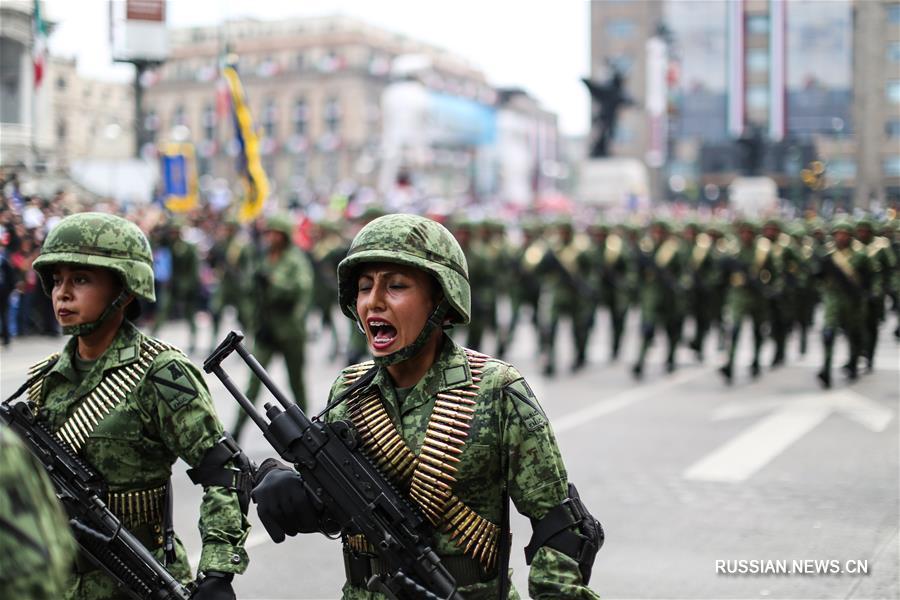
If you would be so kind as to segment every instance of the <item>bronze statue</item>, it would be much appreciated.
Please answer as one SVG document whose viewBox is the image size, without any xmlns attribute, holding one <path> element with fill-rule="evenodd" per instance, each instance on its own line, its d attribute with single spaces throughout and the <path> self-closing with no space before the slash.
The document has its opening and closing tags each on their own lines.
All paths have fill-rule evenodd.
<svg viewBox="0 0 900 600">
<path fill-rule="evenodd" d="M 619 68 L 612 66 L 612 75 L 607 82 L 599 83 L 583 77 L 582 82 L 587 86 L 597 109 L 592 111 L 592 131 L 596 135 L 589 154 L 591 158 L 605 157 L 609 155 L 609 145 L 615 133 L 618 110 L 623 106 L 628 106 L 635 102 L 624 92 L 624 74 Z"/>
</svg>

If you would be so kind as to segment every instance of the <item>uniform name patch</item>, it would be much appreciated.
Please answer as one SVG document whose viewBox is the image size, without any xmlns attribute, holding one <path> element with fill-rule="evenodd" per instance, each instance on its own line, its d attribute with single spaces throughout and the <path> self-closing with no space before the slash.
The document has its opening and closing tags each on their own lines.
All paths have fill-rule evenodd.
<svg viewBox="0 0 900 600">
<path fill-rule="evenodd" d="M 171 360 L 150 375 L 150 379 L 158 393 L 172 410 L 178 410 L 187 404 L 198 396 L 198 392 L 193 381 L 182 364 L 176 360 Z"/>
</svg>

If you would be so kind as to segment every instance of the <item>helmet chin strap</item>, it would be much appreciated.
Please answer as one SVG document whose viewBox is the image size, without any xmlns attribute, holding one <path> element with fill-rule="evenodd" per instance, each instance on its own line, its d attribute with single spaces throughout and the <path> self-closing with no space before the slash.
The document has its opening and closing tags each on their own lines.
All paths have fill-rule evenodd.
<svg viewBox="0 0 900 600">
<path fill-rule="evenodd" d="M 426 344 L 435 330 L 442 327 L 444 319 L 450 307 L 449 303 L 445 300 L 441 300 L 428 318 L 421 331 L 413 342 L 405 347 L 385 356 L 374 357 L 374 361 L 376 365 L 385 367 L 393 365 L 406 360 L 419 354 Z"/>
<path fill-rule="evenodd" d="M 81 324 L 61 327 L 63 335 L 81 336 L 88 335 L 98 330 L 102 323 L 125 305 L 129 297 L 129 293 L 124 289 L 118 295 L 95 321 Z"/>
</svg>

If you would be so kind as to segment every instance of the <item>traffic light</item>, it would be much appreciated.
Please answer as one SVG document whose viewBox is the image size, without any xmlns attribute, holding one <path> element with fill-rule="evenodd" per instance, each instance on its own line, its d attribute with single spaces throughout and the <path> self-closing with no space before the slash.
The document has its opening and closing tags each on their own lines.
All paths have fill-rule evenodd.
<svg viewBox="0 0 900 600">
<path fill-rule="evenodd" d="M 822 191 L 826 186 L 826 166 L 824 162 L 817 160 L 809 162 L 808 168 L 802 169 L 800 175 L 802 181 L 808 188 L 814 191 Z"/>
</svg>

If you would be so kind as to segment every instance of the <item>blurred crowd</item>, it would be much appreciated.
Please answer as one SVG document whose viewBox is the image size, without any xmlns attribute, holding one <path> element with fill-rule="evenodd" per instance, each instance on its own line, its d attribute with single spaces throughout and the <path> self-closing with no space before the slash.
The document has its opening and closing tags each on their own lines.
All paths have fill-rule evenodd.
<svg viewBox="0 0 900 600">
<path fill-rule="evenodd" d="M 556 337 L 562 321 L 572 325 L 572 372 L 584 368 L 597 323 L 609 324 L 609 359 L 619 359 L 629 313 L 639 313 L 638 351 L 630 367 L 635 378 L 643 376 L 646 355 L 658 332 L 667 342 L 665 371 L 674 371 L 677 346 L 688 346 L 702 362 L 711 336 L 724 361 L 719 370 L 728 383 L 735 377 L 734 356 L 744 322 L 750 325 L 754 348 L 751 377 L 762 373 L 760 352 L 766 342 L 773 342 L 772 368 L 785 363 L 787 340 L 795 335 L 800 353 L 806 353 L 809 334 L 818 323 L 829 359 L 838 334 L 848 337 L 853 364 L 844 365 L 849 376 L 856 377 L 856 359 L 871 369 L 879 324 L 898 317 L 898 263 L 900 244 L 897 215 L 891 209 L 876 215 L 840 214 L 825 220 L 813 214 L 786 220 L 773 215 L 754 220 L 725 212 L 699 214 L 689 210 L 611 216 L 579 211 L 504 213 L 504 218 L 488 218 L 482 206 L 425 214 L 442 222 L 453 231 L 467 256 L 472 284 L 472 325 L 457 334 L 468 347 L 504 357 L 521 325 L 533 327 L 544 374 L 556 373 Z M 293 290 L 303 314 L 289 345 L 305 342 L 307 329 L 328 337 L 330 359 L 355 362 L 365 355 L 365 340 L 352 328 L 338 327 L 336 267 L 359 228 L 387 210 L 372 197 L 343 194 L 243 225 L 233 218 L 230 208 L 206 203 L 188 213 L 172 214 L 159 204 L 122 207 L 110 201 L 86 201 L 62 191 L 48 198 L 22 195 L 14 175 L 0 180 L 0 311 L 3 317 L 2 344 L 23 335 L 59 335 L 52 309 L 31 266 L 47 233 L 63 216 L 86 209 L 121 213 L 141 227 L 153 245 L 157 303 L 143 307 L 142 318 L 152 332 L 170 320 L 184 319 L 190 332 L 188 353 L 204 352 L 215 344 L 224 312 L 230 307 L 249 336 L 282 331 L 272 326 L 285 306 L 271 300 L 273 272 L 281 253 L 271 251 L 280 238 L 309 265 L 310 283 Z M 210 338 L 198 339 L 199 313 L 212 326 Z M 823 385 L 830 386 L 830 363 L 819 375 Z"/>
</svg>

